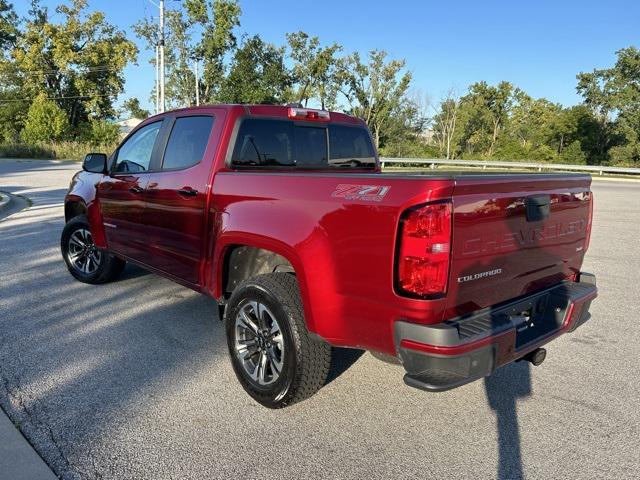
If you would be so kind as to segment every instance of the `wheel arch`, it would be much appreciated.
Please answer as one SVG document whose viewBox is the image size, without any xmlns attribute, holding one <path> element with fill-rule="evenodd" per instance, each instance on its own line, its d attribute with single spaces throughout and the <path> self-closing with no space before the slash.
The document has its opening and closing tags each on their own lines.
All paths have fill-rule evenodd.
<svg viewBox="0 0 640 480">
<path fill-rule="evenodd" d="M 303 264 L 293 248 L 277 240 L 251 235 L 243 235 L 238 237 L 220 239 L 216 246 L 215 263 L 217 267 L 213 280 L 214 296 L 220 301 L 226 302 L 235 286 L 250 277 L 264 273 L 285 272 L 296 276 L 300 291 L 301 300 L 305 314 L 305 320 L 310 331 L 315 331 L 308 290 Z"/>
<path fill-rule="evenodd" d="M 65 213 L 65 223 L 67 223 L 72 219 L 78 216 L 83 215 L 87 215 L 88 210 L 86 205 L 82 199 L 76 198 L 70 198 L 65 201 L 64 211 Z"/>
<path fill-rule="evenodd" d="M 282 272 L 296 274 L 295 270 L 290 261 L 282 255 L 271 250 L 250 245 L 231 245 L 226 249 L 224 257 L 223 282 L 223 291 L 225 296 L 230 295 L 232 291 L 236 288 L 238 284 L 247 279 L 260 274 Z"/>
<path fill-rule="evenodd" d="M 83 197 L 73 194 L 68 194 L 65 200 L 64 210 L 65 214 L 65 224 L 74 218 L 81 215 L 87 216 L 91 232 L 94 239 L 94 243 L 100 248 L 107 249 L 107 243 L 102 221 L 102 217 L 99 206 L 98 201 L 91 201 L 88 205 Z"/>
</svg>

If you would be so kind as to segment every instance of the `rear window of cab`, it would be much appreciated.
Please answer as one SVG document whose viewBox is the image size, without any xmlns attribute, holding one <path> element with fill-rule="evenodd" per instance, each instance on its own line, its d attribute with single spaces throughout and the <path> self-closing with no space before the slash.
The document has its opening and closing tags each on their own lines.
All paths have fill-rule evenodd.
<svg viewBox="0 0 640 480">
<path fill-rule="evenodd" d="M 248 118 L 243 120 L 239 128 L 231 160 L 233 167 L 289 167 L 312 168 L 342 167 L 363 168 L 374 168 L 376 160 L 375 153 L 368 130 L 361 126 L 353 126 L 331 123 L 323 125 L 300 123 L 282 120 Z"/>
</svg>

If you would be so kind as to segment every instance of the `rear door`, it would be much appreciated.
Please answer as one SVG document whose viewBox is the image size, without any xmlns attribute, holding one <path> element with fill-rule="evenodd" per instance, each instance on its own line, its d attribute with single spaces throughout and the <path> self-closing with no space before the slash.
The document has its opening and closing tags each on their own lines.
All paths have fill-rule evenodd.
<svg viewBox="0 0 640 480">
<path fill-rule="evenodd" d="M 97 188 L 97 198 L 100 203 L 106 237 L 109 249 L 140 261 L 146 248 L 145 231 L 142 219 L 144 207 L 144 192 L 150 177 L 150 172 L 153 158 L 156 153 L 159 136 L 164 121 L 160 120 L 142 127 L 129 136 L 116 152 L 110 175 L 103 178 Z"/>
<path fill-rule="evenodd" d="M 147 248 L 145 263 L 184 282 L 194 285 L 200 283 L 200 260 L 204 257 L 208 217 L 206 208 L 213 164 L 221 128 L 224 123 L 224 109 L 210 109 L 204 113 L 200 112 L 168 118 L 167 134 L 160 149 L 159 171 L 150 175 L 144 196 L 146 203 L 144 214 Z"/>
<path fill-rule="evenodd" d="M 447 304 L 449 317 L 463 314 L 500 303 L 560 282 L 579 272 L 585 252 L 589 229 L 591 197 L 589 176 L 565 174 L 553 175 L 521 175 L 506 174 L 483 176 L 457 176 L 453 194 L 453 209 L 454 213 L 452 253 Z"/>
</svg>

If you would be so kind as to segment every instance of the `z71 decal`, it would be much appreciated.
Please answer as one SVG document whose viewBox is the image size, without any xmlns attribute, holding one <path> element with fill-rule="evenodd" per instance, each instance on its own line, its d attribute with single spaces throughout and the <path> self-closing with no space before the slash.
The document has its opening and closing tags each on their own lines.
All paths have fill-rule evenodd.
<svg viewBox="0 0 640 480">
<path fill-rule="evenodd" d="M 331 196 L 335 198 L 343 198 L 349 200 L 358 200 L 379 202 L 384 198 L 391 188 L 390 186 L 368 185 L 338 184 L 336 189 Z"/>
</svg>

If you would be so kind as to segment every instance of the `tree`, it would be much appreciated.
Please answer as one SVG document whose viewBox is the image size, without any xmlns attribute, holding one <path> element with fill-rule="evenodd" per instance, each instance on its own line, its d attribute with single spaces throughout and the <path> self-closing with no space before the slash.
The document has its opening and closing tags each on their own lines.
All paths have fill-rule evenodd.
<svg viewBox="0 0 640 480">
<path fill-rule="evenodd" d="M 4 53 L 6 50 L 14 45 L 18 35 L 18 17 L 14 10 L 13 5 L 5 0 L 0 0 L 0 51 Z"/>
<path fill-rule="evenodd" d="M 471 85 L 468 94 L 461 98 L 460 111 L 460 116 L 464 116 L 461 143 L 461 148 L 469 154 L 480 154 L 488 158 L 492 157 L 500 135 L 506 127 L 514 103 L 516 90 L 512 84 L 504 81 L 495 86 L 491 86 L 483 81 Z"/>
<path fill-rule="evenodd" d="M 115 145 L 120 137 L 120 132 L 118 127 L 115 123 L 105 120 L 91 119 L 90 121 L 82 125 L 80 130 L 81 136 L 81 140 L 88 143 L 93 146 L 98 147 L 106 146 L 110 148 Z"/>
<path fill-rule="evenodd" d="M 597 119 L 590 108 L 584 105 L 578 105 L 568 108 L 560 109 L 553 118 L 550 119 L 548 126 L 550 133 L 549 145 L 553 146 L 561 157 L 563 156 L 576 157 L 576 143 L 584 152 L 587 158 L 595 152 L 595 143 L 600 134 L 599 131 L 601 126 Z M 569 153 L 565 155 L 565 149 L 572 145 L 573 153 Z"/>
<path fill-rule="evenodd" d="M 124 83 L 123 68 L 136 59 L 137 49 L 134 43 L 126 39 L 126 35 L 107 22 L 102 12 L 87 12 L 87 0 L 72 0 L 69 5 L 62 4 L 55 9 L 60 23 L 53 23 L 46 8 L 40 7 L 38 1 L 34 0 L 23 32 L 18 36 L 14 47 L 11 51 L 12 67 L 18 74 L 19 87 L 24 98 L 34 98 L 41 94 L 54 100 L 65 113 L 69 124 L 75 127 L 91 118 L 107 118 L 115 115 L 114 102 L 118 94 L 123 91 Z"/>
<path fill-rule="evenodd" d="M 358 53 L 351 54 L 341 64 L 338 77 L 345 86 L 342 90 L 350 105 L 350 113 L 364 119 L 370 128 L 377 148 L 381 147 L 381 140 L 384 136 L 386 128 L 394 121 L 394 117 L 406 106 L 406 96 L 411 80 L 411 74 L 407 72 L 402 73 L 405 64 L 404 60 L 396 60 L 386 61 L 387 53 L 383 51 L 374 50 L 369 53 L 367 63 L 363 63 Z"/>
<path fill-rule="evenodd" d="M 455 134 L 458 120 L 458 112 L 460 104 L 460 98 L 452 88 L 440 102 L 439 111 L 434 117 L 433 122 L 434 134 L 440 150 L 440 155 L 444 154 L 446 159 L 452 158 L 454 151 L 454 146 L 452 142 Z"/>
<path fill-rule="evenodd" d="M 29 109 L 24 128 L 22 131 L 22 139 L 28 143 L 33 143 L 53 141 L 63 139 L 69 130 L 69 123 L 64 111 L 54 102 L 46 98 L 43 92 L 34 100 Z"/>
<path fill-rule="evenodd" d="M 638 139 L 638 132 L 640 132 L 640 50 L 634 47 L 630 47 L 616 51 L 617 59 L 615 64 L 612 68 L 604 69 L 597 69 L 590 73 L 581 73 L 577 75 L 578 82 L 577 91 L 584 97 L 586 105 L 590 108 L 600 124 L 595 141 L 597 161 L 607 160 L 610 149 L 617 147 L 615 151 L 616 157 L 615 161 L 620 162 L 624 161 L 621 155 L 630 155 L 627 161 L 640 162 Z"/>
<path fill-rule="evenodd" d="M 180 10 L 167 10 L 165 14 L 166 23 L 165 30 L 165 108 L 189 107 L 195 104 L 195 77 L 192 65 L 195 55 L 195 48 L 191 39 L 193 21 Z M 147 49 L 154 50 L 159 41 L 159 27 L 156 21 L 146 18 L 132 26 L 137 36 L 146 41 Z M 155 66 L 156 59 L 154 55 L 150 60 L 150 64 Z M 151 92 L 153 97 L 156 93 L 155 88 Z"/>
<path fill-rule="evenodd" d="M 196 57 L 203 60 L 202 91 L 202 97 L 205 102 L 212 102 L 220 101 L 218 95 L 226 75 L 225 58 L 236 49 L 237 41 L 234 32 L 235 27 L 239 26 L 239 20 L 241 13 L 241 8 L 236 0 L 186 0 L 185 5 L 188 17 L 193 24 L 197 24 L 204 32 L 200 41 L 195 48 Z"/>
<path fill-rule="evenodd" d="M 133 97 L 126 100 L 123 104 L 122 108 L 123 112 L 127 112 L 131 117 L 140 119 L 144 119 L 150 116 L 150 112 L 147 110 L 142 108 L 139 101 L 137 97 Z"/>
<path fill-rule="evenodd" d="M 232 61 L 228 76 L 223 79 L 218 96 L 219 101 L 226 103 L 283 103 L 286 98 L 286 94 L 291 85 L 291 78 L 284 64 L 284 48 L 278 48 L 271 44 L 264 42 L 259 36 L 255 35 L 244 40 L 241 46 L 236 52 Z"/>
<path fill-rule="evenodd" d="M 558 114 L 561 109 L 560 105 L 555 104 L 543 98 L 539 99 L 534 99 L 521 90 L 516 89 L 509 124 L 510 122 L 508 133 L 516 137 L 521 147 L 525 149 L 535 149 L 541 146 L 550 143 L 552 134 L 550 128 L 554 119 Z"/>
<path fill-rule="evenodd" d="M 396 110 L 394 114 L 389 120 L 380 138 L 381 144 L 381 152 L 385 155 L 400 157 L 417 153 L 421 156 L 427 155 L 431 156 L 432 149 L 429 148 L 423 135 L 428 119 L 424 114 L 424 105 L 420 102 L 423 101 L 416 96 L 406 96 Z"/>
<path fill-rule="evenodd" d="M 24 125 L 26 114 L 24 107 L 25 102 L 21 98 L 20 92 L 13 89 L 6 91 L 0 91 L 0 142 L 15 143 L 19 141 L 20 133 Z"/>
<path fill-rule="evenodd" d="M 335 43 L 327 47 L 321 47 L 319 37 L 310 37 L 307 33 L 301 31 L 287 34 L 287 39 L 290 50 L 290 56 L 293 61 L 293 76 L 297 85 L 297 90 L 294 95 L 297 102 L 303 103 L 306 107 L 310 98 L 317 98 L 322 109 L 335 107 L 338 90 L 337 59 L 335 55 L 343 48 Z"/>
</svg>

